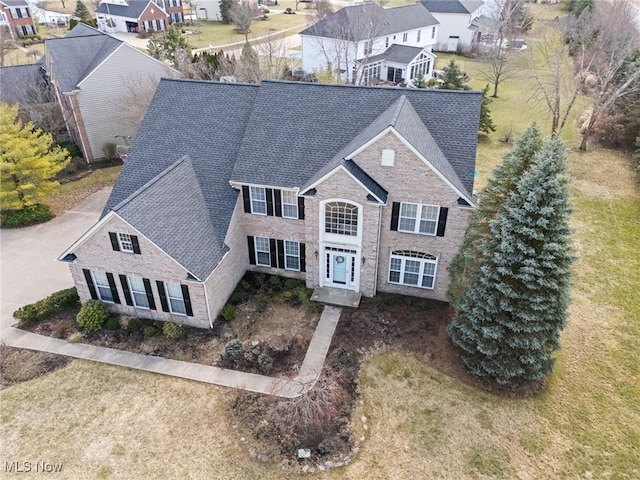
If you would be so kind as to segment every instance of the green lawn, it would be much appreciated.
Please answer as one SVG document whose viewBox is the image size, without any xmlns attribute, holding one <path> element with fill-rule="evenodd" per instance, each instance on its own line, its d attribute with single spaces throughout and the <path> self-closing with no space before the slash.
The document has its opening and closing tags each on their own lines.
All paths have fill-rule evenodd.
<svg viewBox="0 0 640 480">
<path fill-rule="evenodd" d="M 349 466 L 309 478 L 362 479 L 448 478 L 463 479 L 489 478 L 640 479 L 640 298 L 637 293 L 640 282 L 640 200 L 638 178 L 627 155 L 597 147 L 584 154 L 576 150 L 579 139 L 574 129 L 577 110 L 563 132 L 569 151 L 572 200 L 576 208 L 572 223 L 577 254 L 569 322 L 562 334 L 556 369 L 545 389 L 533 398 L 521 400 L 502 399 L 475 389 L 430 368 L 422 359 L 396 351 L 375 354 L 364 366 L 361 379 L 362 402 L 353 416 L 353 436 L 364 439 L 357 457 Z M 250 439 L 240 439 L 226 413 L 231 393 L 223 388 L 76 360 L 66 368 L 0 392 L 0 425 L 5 459 L 64 461 L 65 478 L 149 479 L 154 478 L 287 478 L 278 464 L 262 463 L 248 455 Z M 496 139 L 510 125 L 517 134 L 535 119 L 544 133 L 550 129 L 549 117 L 523 93 L 530 81 L 525 77 L 501 87 L 501 96 L 490 106 L 499 130 L 480 143 L 478 151 L 479 188 L 508 147 Z M 477 63 L 467 60 L 464 68 L 473 77 L 472 86 L 484 86 L 476 77 Z"/>
</svg>

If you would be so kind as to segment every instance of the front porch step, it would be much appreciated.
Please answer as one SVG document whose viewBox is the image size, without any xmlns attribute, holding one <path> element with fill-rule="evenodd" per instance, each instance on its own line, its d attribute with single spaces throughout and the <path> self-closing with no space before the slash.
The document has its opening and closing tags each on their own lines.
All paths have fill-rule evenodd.
<svg viewBox="0 0 640 480">
<path fill-rule="evenodd" d="M 311 297 L 311 300 L 330 305 L 353 308 L 358 308 L 361 298 L 361 293 L 346 289 L 326 287 L 316 287 Z"/>
</svg>

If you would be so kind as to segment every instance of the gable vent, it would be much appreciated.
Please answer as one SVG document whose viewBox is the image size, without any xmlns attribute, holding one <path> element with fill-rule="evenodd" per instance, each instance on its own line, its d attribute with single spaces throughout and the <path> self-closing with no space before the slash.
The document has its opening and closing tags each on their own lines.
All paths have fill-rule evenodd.
<svg viewBox="0 0 640 480">
<path fill-rule="evenodd" d="M 382 149 L 381 161 L 381 165 L 390 167 L 394 166 L 395 156 L 395 151 L 391 149 L 384 149 L 383 151 Z"/>
</svg>

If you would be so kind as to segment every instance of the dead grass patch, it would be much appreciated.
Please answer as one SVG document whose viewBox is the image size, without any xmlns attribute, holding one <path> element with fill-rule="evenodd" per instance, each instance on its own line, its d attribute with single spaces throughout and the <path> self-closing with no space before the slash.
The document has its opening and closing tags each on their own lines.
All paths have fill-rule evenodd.
<svg viewBox="0 0 640 480">
<path fill-rule="evenodd" d="M 8 387 L 12 385 L 37 378 L 45 374 L 63 367 L 67 365 L 71 360 L 70 358 L 58 355 L 13 348 L 0 343 L 0 389 Z"/>
</svg>

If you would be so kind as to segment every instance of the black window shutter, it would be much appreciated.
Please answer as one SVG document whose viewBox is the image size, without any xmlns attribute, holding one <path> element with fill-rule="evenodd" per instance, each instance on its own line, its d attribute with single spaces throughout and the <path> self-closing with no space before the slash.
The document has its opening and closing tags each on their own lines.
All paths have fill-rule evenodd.
<svg viewBox="0 0 640 480">
<path fill-rule="evenodd" d="M 277 240 L 277 244 L 278 264 L 279 268 L 285 268 L 285 258 L 284 245 L 284 241 L 282 240 Z"/>
<path fill-rule="evenodd" d="M 117 233 L 113 232 L 109 232 L 109 236 L 111 241 L 112 249 L 115 251 L 120 251 L 120 248 L 118 240 Z"/>
<path fill-rule="evenodd" d="M 299 244 L 300 264 L 300 271 L 302 272 L 306 272 L 306 251 L 304 242 Z"/>
<path fill-rule="evenodd" d="M 92 299 L 94 300 L 98 300 L 97 292 L 96 291 L 92 276 L 91 275 L 90 270 L 86 269 L 83 269 L 83 271 L 88 288 Z"/>
<path fill-rule="evenodd" d="M 397 231 L 398 229 L 399 215 L 400 207 L 400 203 L 398 202 L 393 202 L 392 207 L 391 226 L 391 230 L 393 231 Z"/>
<path fill-rule="evenodd" d="M 189 289 L 187 285 L 181 285 L 182 292 L 185 305 L 185 308 L 187 316 L 193 316 L 192 306 L 189 293 Z"/>
<path fill-rule="evenodd" d="M 254 237 L 252 236 L 247 236 L 248 249 L 249 253 L 249 261 L 251 265 L 255 265 L 256 263 L 255 246 L 254 241 Z"/>
<path fill-rule="evenodd" d="M 113 298 L 114 303 L 119 304 L 121 303 L 113 275 L 114 274 L 112 274 L 108 272 L 106 274 L 109 285 Z"/>
<path fill-rule="evenodd" d="M 133 250 L 134 254 L 141 254 L 141 252 L 139 244 L 138 237 L 134 235 L 130 235 L 133 247 Z"/>
<path fill-rule="evenodd" d="M 281 190 L 275 189 L 273 190 L 274 196 L 274 207 L 275 213 L 274 211 L 275 216 L 280 217 L 282 217 L 282 197 Z"/>
<path fill-rule="evenodd" d="M 271 267 L 276 268 L 277 268 L 278 264 L 277 263 L 277 249 L 276 240 L 274 239 L 269 239 L 270 249 L 270 255 Z"/>
<path fill-rule="evenodd" d="M 149 308 L 152 310 L 156 310 L 156 306 L 155 301 L 152 290 L 150 280 L 146 278 L 143 278 L 143 282 L 147 298 L 149 304 Z"/>
<path fill-rule="evenodd" d="M 251 206 L 250 195 L 249 186 L 242 185 L 242 189 L 243 197 L 244 209 L 245 213 L 251 213 Z"/>
<path fill-rule="evenodd" d="M 301 197 L 298 197 L 298 217 L 300 220 L 304 220 L 305 216 L 305 208 L 304 197 L 299 196 Z"/>
<path fill-rule="evenodd" d="M 446 223 L 448 214 L 448 208 L 446 207 L 440 207 L 440 211 L 436 235 L 442 238 L 445 234 Z"/>
<path fill-rule="evenodd" d="M 119 276 L 125 299 L 126 304 L 133 307 L 133 303 L 126 275 L 124 275 L 120 274 Z"/>
<path fill-rule="evenodd" d="M 162 309 L 165 312 L 170 312 L 169 307 L 167 301 L 166 293 L 164 283 L 161 281 L 156 281 L 156 283 L 158 291 Z"/>
<path fill-rule="evenodd" d="M 266 188 L 265 190 L 266 194 L 267 212 L 268 217 L 269 216 L 273 216 L 274 214 L 273 193 L 273 189 Z"/>
</svg>

